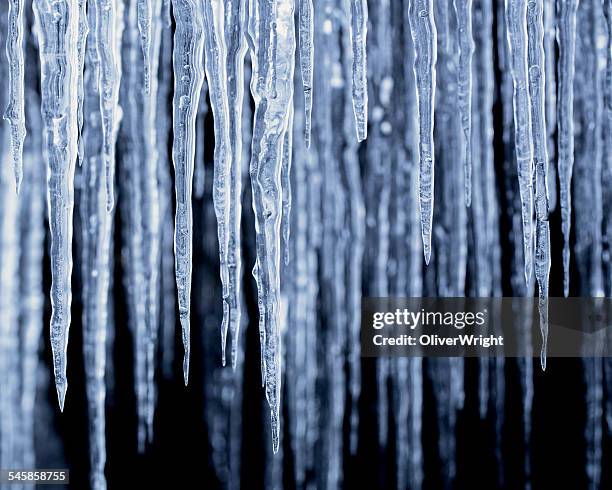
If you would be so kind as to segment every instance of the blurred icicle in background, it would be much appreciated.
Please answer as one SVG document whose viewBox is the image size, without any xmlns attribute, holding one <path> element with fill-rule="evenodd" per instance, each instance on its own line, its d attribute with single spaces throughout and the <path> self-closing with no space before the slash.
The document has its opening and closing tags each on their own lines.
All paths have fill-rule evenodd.
<svg viewBox="0 0 612 490">
<path fill-rule="evenodd" d="M 0 102 L 6 121 L 0 134 L 0 470 L 73 464 L 75 452 L 57 436 L 80 427 L 81 467 L 93 489 L 103 489 L 121 450 L 115 435 L 143 458 L 164 454 L 160 441 L 197 437 L 206 454 L 210 476 L 223 488 L 248 487 L 254 459 L 264 488 L 335 488 L 356 486 L 364 461 L 377 468 L 366 482 L 372 486 L 415 489 L 466 485 L 464 448 L 482 443 L 492 469 L 487 472 L 490 486 L 528 488 L 547 479 L 532 461 L 550 452 L 538 427 L 548 419 L 546 382 L 556 375 L 539 373 L 532 360 L 379 358 L 374 362 L 359 356 L 362 297 L 476 296 L 539 296 L 541 338 L 530 338 L 531 326 L 525 321 L 523 343 L 547 368 L 548 295 L 612 296 L 612 0 L 108 0 L 10 0 L 0 5 L 0 36 L 7 53 L 0 65 Z M 563 424 L 580 432 L 580 483 L 595 489 L 611 481 L 605 465 L 612 428 L 612 365 L 610 359 L 588 358 L 575 367 L 580 386 L 573 391 L 580 415 Z M 121 430 L 117 413 L 127 407 L 132 416 Z M 51 389 L 56 389 L 61 417 L 48 402 Z M 196 405 L 200 426 L 187 426 Z M 466 425 L 487 435 L 471 436 Z"/>
</svg>

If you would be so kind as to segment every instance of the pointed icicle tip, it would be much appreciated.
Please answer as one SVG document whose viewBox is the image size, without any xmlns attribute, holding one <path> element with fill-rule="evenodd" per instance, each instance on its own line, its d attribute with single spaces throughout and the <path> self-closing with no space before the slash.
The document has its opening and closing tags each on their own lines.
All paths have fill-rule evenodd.
<svg viewBox="0 0 612 490">
<path fill-rule="evenodd" d="M 546 351 L 546 347 L 544 346 L 543 345 L 542 350 L 540 356 L 540 358 L 541 368 L 544 373 L 546 370 L 547 360 Z"/>
<path fill-rule="evenodd" d="M 184 386 L 188 386 L 189 378 L 189 354 L 185 353 L 184 357 L 183 366 Z"/>
<path fill-rule="evenodd" d="M 56 383 L 56 389 L 58 398 L 58 402 L 60 410 L 63 413 L 67 389 L 67 385 L 66 381 L 61 383 Z"/>
<path fill-rule="evenodd" d="M 430 250 L 426 250 L 425 252 L 424 250 L 424 257 L 426 265 L 429 265 L 430 260 L 431 256 L 431 252 Z"/>
</svg>

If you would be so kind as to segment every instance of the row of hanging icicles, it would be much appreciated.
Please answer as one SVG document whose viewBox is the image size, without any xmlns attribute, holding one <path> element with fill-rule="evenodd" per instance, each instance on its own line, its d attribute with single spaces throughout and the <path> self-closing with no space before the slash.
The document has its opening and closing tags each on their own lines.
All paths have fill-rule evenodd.
<svg viewBox="0 0 612 490">
<path fill-rule="evenodd" d="M 109 321 L 116 152 L 119 146 L 127 173 L 125 183 L 130 202 L 127 273 L 132 287 L 129 316 L 142 340 L 137 342 L 137 376 L 147 381 L 138 389 L 139 411 L 151 436 L 155 400 L 154 372 L 161 303 L 169 293 L 176 296 L 185 352 L 183 367 L 185 385 L 189 376 L 193 222 L 191 202 L 194 172 L 197 168 L 196 125 L 207 91 L 214 116 L 215 147 L 212 191 L 217 228 L 223 298 L 222 361 L 237 364 L 242 307 L 241 227 L 244 162 L 248 160 L 256 231 L 256 259 L 253 273 L 257 283 L 262 378 L 271 412 L 272 448 L 278 452 L 280 437 L 281 338 L 285 329 L 296 331 L 290 351 L 309 335 L 305 326 L 317 325 L 316 292 L 303 282 L 317 281 L 317 249 L 340 250 L 341 259 L 330 254 L 322 258 L 323 279 L 334 281 L 334 300 L 347 311 L 335 311 L 335 334 L 349 345 L 349 392 L 354 404 L 359 396 L 359 317 L 362 289 L 362 263 L 372 261 L 373 294 L 423 295 L 420 253 L 429 265 L 437 234 L 434 213 L 441 215 L 444 244 L 435 265 L 439 295 L 465 295 L 467 213 L 474 219 L 476 255 L 487 258 L 479 268 L 475 295 L 501 295 L 499 234 L 489 232 L 500 224 L 493 156 L 493 115 L 496 59 L 501 70 L 506 160 L 504 170 L 515 179 L 519 205 L 512 219 L 516 233 L 513 284 L 517 294 L 533 294 L 533 274 L 540 290 L 541 367 L 546 368 L 547 302 L 550 265 L 549 188 L 555 185 L 548 172 L 558 172 L 562 220 L 564 292 L 569 295 L 571 196 L 575 133 L 581 131 L 580 160 L 589 164 L 593 187 L 583 188 L 580 222 L 591 222 L 588 295 L 603 296 L 610 280 L 603 275 L 604 201 L 609 198 L 600 178 L 612 159 L 612 1 L 544 0 L 473 1 L 382 0 L 368 7 L 366 0 L 324 0 L 313 7 L 313 0 L 130 0 L 9 0 L 6 33 L 8 90 L 5 117 L 11 130 L 4 133 L 19 201 L 3 190 L 2 287 L 30 308 L 26 350 L 36 351 L 36 317 L 44 302 L 33 292 L 40 287 L 44 235 L 42 227 L 41 169 L 36 167 L 41 147 L 47 169 L 47 203 L 51 240 L 51 343 L 58 400 L 62 410 L 67 390 L 66 356 L 70 323 L 73 222 L 76 168 L 81 174 L 82 249 L 85 362 L 91 416 L 101 423 L 91 434 L 96 451 L 104 453 L 104 389 L 106 325 Z M 163 135 L 171 134 L 175 190 L 174 265 L 165 259 L 172 176 L 160 170 L 169 157 Z M 580 87 L 578 98 L 589 128 L 574 128 L 574 86 Z M 362 180 L 359 147 L 371 129 L 365 153 L 370 167 Z M 91 481 L 103 485 L 105 457 L 98 457 Z M 163 285 L 163 266 L 175 272 L 176 290 Z M 22 283 L 9 286 L 21 263 L 30 271 Z M 18 312 L 1 326 L 15 338 Z M 396 228 L 423 240 L 392 241 Z M 254 112 L 245 93 L 245 67 L 251 70 L 250 87 Z M 434 186 L 449 201 L 434 211 Z M 405 371 L 416 372 L 416 361 L 399 360 Z M 20 244 L 10 240 L 14 230 L 23 228 Z M 172 97 L 172 118 L 160 101 Z M 388 361 L 381 360 L 381 374 L 392 369 Z M 576 27 L 579 15 L 582 37 L 577 40 Z M 434 182 L 434 167 L 440 175 L 441 185 Z M 374 241 L 365 232 L 374 225 Z M 579 236 L 575 247 L 585 249 Z M 378 244 L 373 258 L 370 243 Z"/>
</svg>

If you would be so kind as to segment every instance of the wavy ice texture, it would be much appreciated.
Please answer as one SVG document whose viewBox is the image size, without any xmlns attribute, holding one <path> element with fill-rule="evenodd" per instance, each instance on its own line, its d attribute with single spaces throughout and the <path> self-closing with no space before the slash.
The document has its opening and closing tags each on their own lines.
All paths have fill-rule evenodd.
<svg viewBox="0 0 612 490">
<path fill-rule="evenodd" d="M 259 308 L 263 382 L 271 412 L 272 443 L 274 452 L 278 451 L 280 439 L 280 408 L 281 370 L 280 303 L 280 225 L 282 209 L 282 199 L 280 177 L 282 161 L 282 145 L 288 122 L 290 101 L 293 93 L 294 55 L 296 44 L 293 19 L 294 8 L 292 0 L 280 0 L 271 4 L 250 0 L 248 32 L 253 72 L 251 86 L 255 107 L 251 162 L 250 166 L 257 247 L 257 257 L 254 272 L 257 283 Z"/>
<path fill-rule="evenodd" d="M 419 143 L 419 204 L 423 245 L 423 251 L 426 264 L 429 264 L 431 253 L 431 241 L 433 216 L 435 167 L 434 160 L 434 112 L 436 85 L 437 33 L 433 15 L 433 0 L 409 0 L 409 20 L 415 52 L 414 63 L 414 71 L 416 83 Z"/>
<path fill-rule="evenodd" d="M 18 193 L 23 179 L 23 149 L 26 132 L 24 91 L 24 49 L 23 45 L 24 17 L 24 6 L 25 0 L 9 0 L 8 19 L 8 32 L 6 44 L 6 52 L 9 65 L 9 102 L 4 114 L 4 119 L 8 121 L 10 126 L 10 132 L 12 163 L 15 181 L 16 192 Z"/>
<path fill-rule="evenodd" d="M 175 174 L 176 202 L 174 246 L 179 315 L 182 331 L 182 338 L 184 349 L 183 373 L 185 386 L 188 382 L 190 351 L 190 306 L 192 263 L 193 220 L 191 199 L 195 152 L 195 124 L 200 94 L 204 78 L 203 58 L 204 40 L 204 20 L 202 8 L 197 0 L 173 0 L 173 12 L 176 23 L 173 60 L 175 87 L 173 101 L 173 126 L 174 130 L 173 159 Z"/>
<path fill-rule="evenodd" d="M 41 70 L 41 99 L 47 160 L 49 222 L 51 233 L 51 268 L 52 274 L 51 297 L 52 310 L 50 330 L 55 381 L 60 409 L 63 410 L 67 388 L 66 370 L 68 337 L 71 318 L 72 289 L 71 282 L 73 262 L 72 249 L 74 194 L 74 175 L 77 156 L 77 120 L 78 104 L 73 95 L 78 92 L 78 54 L 77 47 L 79 16 L 77 0 L 52 1 L 48 0 L 34 0 L 34 6 L 38 29 Z"/>
</svg>

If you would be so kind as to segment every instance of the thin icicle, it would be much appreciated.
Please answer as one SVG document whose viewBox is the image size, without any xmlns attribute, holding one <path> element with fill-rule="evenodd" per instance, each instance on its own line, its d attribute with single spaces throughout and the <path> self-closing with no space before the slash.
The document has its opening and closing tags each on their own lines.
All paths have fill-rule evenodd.
<svg viewBox="0 0 612 490">
<path fill-rule="evenodd" d="M 559 60 L 558 69 L 559 93 L 557 113 L 558 125 L 558 170 L 560 185 L 560 199 L 564 245 L 563 249 L 564 295 L 569 296 L 570 236 L 571 218 L 571 184 L 574 162 L 574 87 L 577 11 L 579 0 L 567 0 L 558 2 L 558 16 L 557 39 L 559 47 Z"/>
<path fill-rule="evenodd" d="M 83 127 L 84 82 L 84 67 L 86 52 L 86 43 L 89 32 L 89 25 L 87 15 L 87 0 L 79 0 L 79 30 L 77 50 L 78 50 L 79 71 L 78 90 L 78 113 L 77 117 L 78 125 L 78 158 L 79 166 L 82 165 L 84 156 L 83 139 L 81 135 Z"/>
<path fill-rule="evenodd" d="M 278 452 L 280 437 L 280 351 L 280 224 L 282 200 L 280 185 L 281 155 L 282 143 L 287 126 L 290 102 L 293 90 L 295 40 L 293 10 L 293 1 L 281 0 L 272 5 L 249 0 L 249 34 L 252 52 L 251 58 L 253 67 L 251 90 L 255 103 L 255 110 L 251 166 L 250 171 L 252 184 L 257 240 L 257 260 L 255 270 L 259 296 L 263 367 L 266 396 L 271 409 L 273 450 Z"/>
<path fill-rule="evenodd" d="M 205 35 L 205 64 L 206 76 L 214 118 L 215 139 L 213 189 L 213 203 L 217 220 L 217 228 L 219 245 L 220 273 L 222 286 L 223 308 L 223 316 L 221 328 L 222 365 L 226 364 L 226 343 L 230 317 L 229 290 L 229 269 L 227 259 L 229 232 L 230 167 L 232 158 L 229 130 L 229 109 L 227 85 L 227 74 L 225 61 L 227 54 L 224 30 L 224 4 L 219 0 L 215 0 L 211 2 L 205 2 L 203 8 Z"/>
<path fill-rule="evenodd" d="M 246 0 L 238 0 L 227 4 L 232 6 L 225 13 L 225 42 L 227 49 L 226 67 L 227 81 L 227 93 L 229 105 L 229 135 L 231 155 L 229 181 L 229 212 L 227 262 L 228 266 L 228 299 L 229 311 L 228 326 L 231 337 L 231 353 L 232 367 L 236 368 L 239 333 L 241 322 L 241 300 L 242 250 L 241 239 L 243 153 L 243 126 L 244 86 L 245 82 L 244 69 L 244 63 L 247 47 L 245 31 L 246 25 Z"/>
<path fill-rule="evenodd" d="M 9 65 L 9 82 L 8 86 L 9 96 L 9 102 L 3 117 L 10 123 L 10 132 L 12 163 L 15 180 L 16 191 L 18 194 L 23 176 L 23 147 L 26 134 L 24 90 L 24 49 L 23 45 L 24 23 L 24 8 L 25 0 L 9 0 L 8 15 L 8 32 L 6 44 L 6 52 Z"/>
<path fill-rule="evenodd" d="M 116 30 L 118 5 L 117 0 L 93 0 L 93 8 L 98 9 L 98 48 L 101 59 L 101 64 L 99 84 L 100 96 L 100 108 L 102 113 L 103 153 L 105 159 L 106 187 L 107 198 L 106 205 L 108 213 L 113 209 L 115 201 L 114 191 L 115 159 L 115 147 L 120 116 L 119 106 L 120 66 L 121 53 L 120 46 L 120 38 Z"/>
<path fill-rule="evenodd" d="M 532 127 L 531 135 L 536 175 L 535 205 L 537 222 L 536 227 L 535 274 L 539 287 L 540 328 L 542 332 L 543 341 L 541 353 L 541 361 L 542 369 L 546 368 L 546 354 L 548 331 L 548 283 L 550 267 L 550 236 L 548 218 L 548 195 L 547 174 L 548 166 L 547 135 L 545 115 L 545 62 L 544 53 L 543 2 L 540 0 L 528 3 L 527 18 L 529 78 L 529 87 Z"/>
<path fill-rule="evenodd" d="M 157 342 L 158 337 L 160 304 L 159 300 L 161 255 L 161 221 L 159 199 L 158 168 L 159 150 L 158 152 L 157 113 L 158 92 L 159 82 L 157 76 L 149 77 L 148 97 L 145 95 L 143 104 L 144 158 L 142 215 L 143 243 L 146 254 L 145 258 L 146 308 L 145 319 L 146 371 L 147 395 L 145 408 L 148 439 L 152 441 L 153 431 L 153 422 L 156 398 L 155 378 Z M 145 58 L 144 62 L 145 78 L 147 69 L 156 74 L 158 70 L 161 41 L 161 4 L 158 0 L 152 7 L 150 21 L 151 27 L 149 50 L 149 67 Z"/>
<path fill-rule="evenodd" d="M 291 175 L 293 138 L 293 127 L 294 111 L 292 102 L 290 108 L 287 130 L 286 130 L 283 143 L 281 173 L 282 205 L 281 228 L 282 240 L 284 244 L 283 255 L 285 265 L 289 264 L 290 258 L 290 248 L 289 243 L 290 235 L 292 199 L 292 190 L 290 181 Z"/>
<path fill-rule="evenodd" d="M 90 479 L 91 487 L 95 489 L 106 489 L 104 471 L 106 456 L 105 419 L 105 400 L 106 328 L 109 306 L 110 264 L 110 248 L 112 225 L 112 215 L 106 212 L 106 200 L 104 162 L 102 155 L 102 139 L 99 132 L 102 122 L 98 90 L 98 71 L 100 67 L 100 59 L 97 47 L 98 24 L 99 19 L 97 10 L 91 7 L 88 11 L 88 21 L 92 28 L 86 52 L 86 59 L 87 68 L 84 79 L 84 105 L 87 115 L 83 133 L 85 165 L 83 167 L 83 188 L 80 194 L 81 201 L 82 243 L 83 299 L 83 352 L 85 368 L 89 429 Z"/>
<path fill-rule="evenodd" d="M 366 46 L 368 13 L 367 0 L 350 0 L 351 26 L 350 30 L 353 60 L 352 77 L 352 88 L 353 106 L 355 117 L 357 136 L 359 142 L 365 140 L 367 136 L 368 114 L 367 70 L 366 53 Z"/>
<path fill-rule="evenodd" d="M 191 198 L 195 150 L 195 123 L 200 94 L 204 78 L 204 71 L 202 65 L 204 39 L 203 34 L 204 26 L 202 12 L 199 2 L 192 0 L 173 0 L 173 11 L 176 23 L 173 63 L 175 86 L 173 102 L 173 125 L 174 129 L 173 160 L 175 172 L 176 199 L 175 232 L 175 261 L 179 314 L 182 330 L 182 338 L 185 352 L 183 365 L 184 383 L 188 384 L 190 349 L 190 306 L 192 263 L 192 245 L 193 223 Z"/>
<path fill-rule="evenodd" d="M 78 105 L 74 95 L 78 90 L 78 54 L 77 50 L 78 30 L 78 0 L 67 0 L 56 2 L 48 0 L 34 0 L 34 8 L 38 24 L 41 71 L 41 102 L 45 132 L 45 143 L 48 167 L 48 201 L 51 236 L 51 263 L 52 275 L 51 296 L 52 312 L 50 329 L 55 381 L 60 409 L 63 410 L 67 386 L 66 372 L 68 335 L 71 319 L 70 309 L 72 300 L 71 278 L 72 274 L 72 220 L 74 204 L 74 174 L 77 155 L 77 119 Z"/>
<path fill-rule="evenodd" d="M 314 12 L 312 0 L 299 0 L 299 45 L 301 73 L 304 96 L 304 137 L 306 149 L 310 149 L 311 139 L 312 100 L 314 51 Z"/>
<path fill-rule="evenodd" d="M 533 168 L 533 151 L 531 137 L 531 113 L 528 89 L 527 34 L 527 0 L 505 0 L 505 9 L 508 49 L 509 47 L 510 66 L 514 85 L 513 100 L 515 131 L 515 155 L 517 164 L 521 206 L 524 258 L 524 270 L 526 282 L 529 282 L 532 272 L 533 226 L 532 222 L 533 206 L 532 184 Z"/>
<path fill-rule="evenodd" d="M 409 10 L 410 26 L 415 51 L 414 70 L 416 81 L 417 105 L 419 123 L 419 201 L 423 249 L 426 265 L 430 262 L 434 195 L 434 142 L 433 138 L 434 120 L 434 109 L 436 85 L 437 35 L 433 14 L 433 0 L 409 0 Z"/>
<path fill-rule="evenodd" d="M 472 33 L 472 0 L 453 0 L 454 7 L 457 18 L 457 26 L 459 42 L 459 66 L 457 72 L 457 103 L 461 116 L 461 124 L 464 135 L 465 143 L 464 162 L 465 202 L 467 206 L 471 206 L 472 178 L 472 159 L 471 144 L 472 120 L 472 59 L 475 48 Z"/>
<path fill-rule="evenodd" d="M 151 95 L 151 81 L 152 65 L 151 48 L 153 23 L 158 21 L 158 18 L 153 19 L 153 12 L 151 4 L 151 0 L 138 0 L 137 6 L 138 26 L 143 54 L 144 66 L 144 91 L 146 95 Z M 155 8 L 159 7 L 159 0 L 157 0 Z"/>
</svg>

